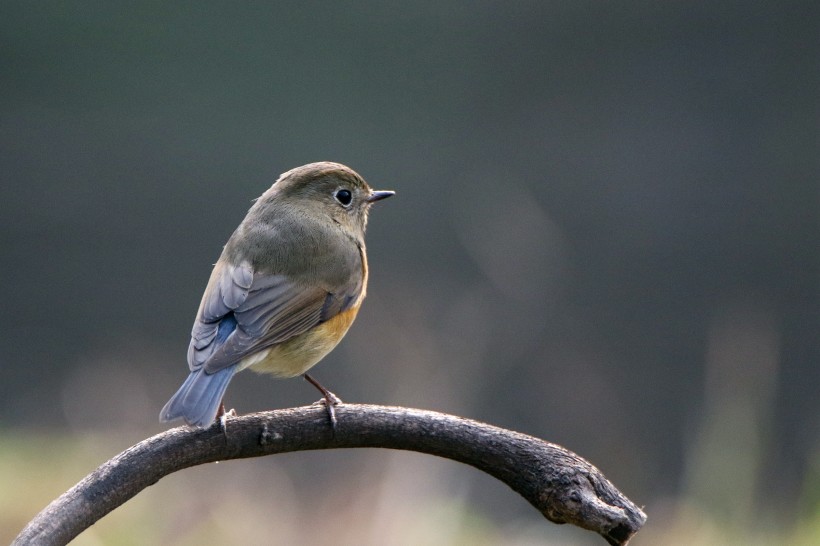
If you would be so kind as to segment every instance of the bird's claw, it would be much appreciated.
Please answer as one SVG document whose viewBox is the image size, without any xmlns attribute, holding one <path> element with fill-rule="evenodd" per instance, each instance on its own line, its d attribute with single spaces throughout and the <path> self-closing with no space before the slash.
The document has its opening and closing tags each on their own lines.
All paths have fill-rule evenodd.
<svg viewBox="0 0 820 546">
<path fill-rule="evenodd" d="M 224 404 L 220 403 L 219 409 L 217 415 L 217 420 L 219 424 L 220 429 L 222 430 L 223 434 L 227 434 L 227 421 L 228 417 L 233 417 L 237 416 L 237 411 L 233 408 L 227 411 L 225 409 Z"/>
<path fill-rule="evenodd" d="M 313 405 L 323 405 L 326 407 L 332 428 L 336 429 L 337 421 L 335 407 L 340 404 L 342 404 L 342 400 L 330 391 L 328 391 L 327 395 L 314 403 Z"/>
<path fill-rule="evenodd" d="M 315 403 L 318 404 L 323 404 L 326 406 L 332 427 L 335 430 L 337 422 L 335 406 L 342 403 L 341 399 L 319 383 L 312 377 L 309 374 L 305 373 L 303 377 L 323 394 L 323 398 Z"/>
</svg>

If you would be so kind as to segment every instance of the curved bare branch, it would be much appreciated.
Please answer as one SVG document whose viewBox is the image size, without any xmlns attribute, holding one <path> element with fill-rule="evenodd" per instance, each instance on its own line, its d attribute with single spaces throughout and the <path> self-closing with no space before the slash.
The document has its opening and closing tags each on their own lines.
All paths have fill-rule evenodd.
<svg viewBox="0 0 820 546">
<path fill-rule="evenodd" d="M 645 514 L 609 482 L 598 469 L 577 455 L 559 446 L 536 438 L 456 416 L 408 408 L 350 404 L 336 405 L 338 424 L 331 428 L 325 407 L 317 405 L 252 414 L 228 418 L 226 430 L 217 425 L 204 429 L 178 427 L 144 440 L 109 460 L 49 505 L 25 527 L 13 545 L 64 545 L 102 517 L 166 475 L 188 467 L 216 461 L 306 450 L 361 447 L 376 447 L 409 450 L 440 456 L 468 464 L 501 480 L 524 497 L 550 521 L 571 524 L 599 533 L 612 545 L 625 545 L 647 520 Z"/>
</svg>

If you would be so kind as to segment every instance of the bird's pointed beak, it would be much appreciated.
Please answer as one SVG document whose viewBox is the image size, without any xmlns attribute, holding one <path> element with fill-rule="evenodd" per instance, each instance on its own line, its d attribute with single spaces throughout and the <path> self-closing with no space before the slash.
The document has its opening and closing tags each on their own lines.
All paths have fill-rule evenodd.
<svg viewBox="0 0 820 546">
<path fill-rule="evenodd" d="M 395 195 L 395 191 L 372 191 L 369 196 L 366 200 L 369 204 Z"/>
</svg>

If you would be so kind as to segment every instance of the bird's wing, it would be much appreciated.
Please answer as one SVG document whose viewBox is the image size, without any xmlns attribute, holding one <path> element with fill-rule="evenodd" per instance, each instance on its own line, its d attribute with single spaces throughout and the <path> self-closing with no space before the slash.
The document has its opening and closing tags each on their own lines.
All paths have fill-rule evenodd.
<svg viewBox="0 0 820 546">
<path fill-rule="evenodd" d="M 282 274 L 270 274 L 255 272 L 247 262 L 234 266 L 220 261 L 215 268 L 205 293 L 191 336 L 188 355 L 189 367 L 193 370 L 204 366 L 207 373 L 212 373 L 237 363 L 245 357 L 302 333 L 347 309 L 358 299 L 362 289 L 362 273 L 353 273 L 347 282 L 336 286 L 306 286 Z"/>
</svg>

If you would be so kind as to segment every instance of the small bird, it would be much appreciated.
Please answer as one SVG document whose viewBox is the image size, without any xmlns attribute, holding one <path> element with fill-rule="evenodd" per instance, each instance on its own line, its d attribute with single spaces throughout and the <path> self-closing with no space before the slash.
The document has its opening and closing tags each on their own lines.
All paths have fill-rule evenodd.
<svg viewBox="0 0 820 546">
<path fill-rule="evenodd" d="M 223 396 L 233 375 L 247 368 L 285 378 L 302 374 L 323 393 L 331 419 L 335 423 L 333 407 L 340 400 L 305 373 L 338 344 L 353 322 L 366 294 L 368 267 L 364 238 L 369 208 L 375 202 L 394 195 L 394 191 L 375 191 L 353 170 L 339 163 L 319 162 L 295 168 L 285 173 L 257 200 L 229 239 L 213 269 L 194 322 L 187 356 L 190 372 L 186 380 L 160 412 L 162 422 L 181 418 L 190 425 L 206 428 L 224 413 Z"/>
</svg>

